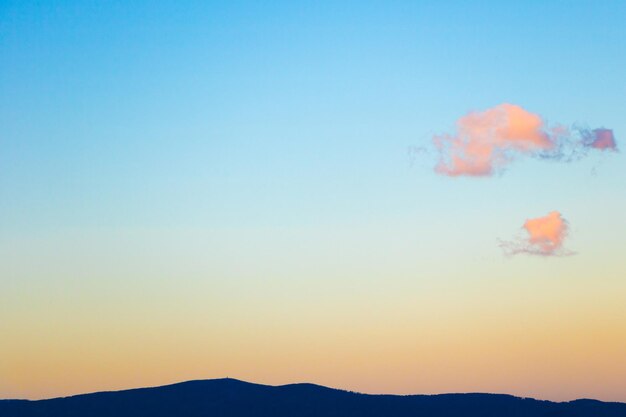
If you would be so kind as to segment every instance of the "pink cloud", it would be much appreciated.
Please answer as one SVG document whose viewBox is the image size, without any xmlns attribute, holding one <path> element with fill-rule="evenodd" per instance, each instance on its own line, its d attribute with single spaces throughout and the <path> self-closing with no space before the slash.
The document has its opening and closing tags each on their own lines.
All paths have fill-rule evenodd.
<svg viewBox="0 0 626 417">
<path fill-rule="evenodd" d="M 585 146 L 601 150 L 611 150 L 616 151 L 617 147 L 614 135 L 611 129 L 600 128 L 590 131 L 583 131 L 583 142 L 584 146 Z"/>
<path fill-rule="evenodd" d="M 439 154 L 439 159 L 435 167 L 437 173 L 449 176 L 490 176 L 500 171 L 516 157 L 522 155 L 535 156 L 547 159 L 572 160 L 574 156 L 582 156 L 584 151 L 581 147 L 599 149 L 616 149 L 615 139 L 610 129 L 598 129 L 591 131 L 578 131 L 583 140 L 575 140 L 570 129 L 559 125 L 548 128 L 540 116 L 513 104 L 504 103 L 481 112 L 472 112 L 460 118 L 457 122 L 457 130 L 455 134 L 434 135 L 433 142 Z M 565 151 L 569 148 L 569 156 Z"/>
<path fill-rule="evenodd" d="M 532 255 L 549 256 L 561 256 L 574 254 L 574 253 L 563 248 L 563 243 L 568 235 L 568 224 L 559 211 L 553 211 L 545 216 L 531 219 L 527 219 L 523 225 L 526 235 L 509 242 L 501 242 L 500 245 L 508 255 L 513 255 L 523 253 Z"/>
</svg>

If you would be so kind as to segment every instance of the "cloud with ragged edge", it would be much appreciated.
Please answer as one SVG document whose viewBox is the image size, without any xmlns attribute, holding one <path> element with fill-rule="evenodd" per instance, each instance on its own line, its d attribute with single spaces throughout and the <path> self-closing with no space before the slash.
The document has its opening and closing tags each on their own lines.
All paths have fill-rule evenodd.
<svg viewBox="0 0 626 417">
<path fill-rule="evenodd" d="M 457 131 L 453 134 L 434 135 L 432 143 L 440 156 L 434 170 L 439 174 L 453 177 L 464 176 L 485 177 L 501 172 L 515 157 L 528 156 L 554 160 L 570 161 L 585 156 L 588 150 L 609 151 L 617 151 L 617 144 L 612 130 L 604 128 L 593 129 L 581 128 L 571 128 L 559 125 L 547 126 L 541 116 L 530 112 L 517 105 L 505 103 L 481 112 L 472 112 L 460 118 L 457 122 Z"/>
<path fill-rule="evenodd" d="M 558 211 L 552 211 L 548 215 L 541 217 L 526 220 L 523 225 L 526 235 L 518 237 L 511 241 L 501 241 L 500 246 L 504 251 L 506 255 L 510 256 L 520 254 L 524 254 L 542 256 L 565 256 L 572 255 L 575 253 L 564 248 L 563 244 L 568 235 L 569 227 L 568 223 Z"/>
<path fill-rule="evenodd" d="M 612 129 L 599 128 L 591 131 L 583 131 L 582 135 L 583 137 L 583 145 L 592 148 L 602 150 L 607 150 L 616 151 L 617 147 Z"/>
</svg>

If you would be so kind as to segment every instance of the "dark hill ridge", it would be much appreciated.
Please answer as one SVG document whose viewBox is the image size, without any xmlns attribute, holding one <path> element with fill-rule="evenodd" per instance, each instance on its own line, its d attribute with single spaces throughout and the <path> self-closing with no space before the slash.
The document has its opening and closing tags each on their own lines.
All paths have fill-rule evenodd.
<svg viewBox="0 0 626 417">
<path fill-rule="evenodd" d="M 311 384 L 295 384 L 280 386 L 270 386 L 250 383 L 228 378 L 185 382 L 166 386 L 111 392 L 103 392 L 36 401 L 20 400 L 0 400 L 0 417 L 237 417 L 365 417 L 369 416 L 392 417 L 424 416 L 451 417 L 508 417 L 545 416 L 626 417 L 626 403 L 608 403 L 592 400 L 580 400 L 560 403 L 530 399 L 498 394 L 456 394 L 400 396 L 396 395 L 368 395 L 339 390 Z"/>
</svg>

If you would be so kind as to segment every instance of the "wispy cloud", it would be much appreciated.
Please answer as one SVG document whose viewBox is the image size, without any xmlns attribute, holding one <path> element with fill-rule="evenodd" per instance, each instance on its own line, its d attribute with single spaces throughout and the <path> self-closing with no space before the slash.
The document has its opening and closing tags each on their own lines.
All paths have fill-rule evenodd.
<svg viewBox="0 0 626 417">
<path fill-rule="evenodd" d="M 460 118 L 457 122 L 457 131 L 453 134 L 435 135 L 432 140 L 439 157 L 435 169 L 437 173 L 449 176 L 490 176 L 501 171 L 514 159 L 519 156 L 530 156 L 546 159 L 569 161 L 584 156 L 589 149 L 617 151 L 617 147 L 613 131 L 605 128 L 593 129 L 570 128 L 562 125 L 547 126 L 540 116 L 530 112 L 517 105 L 505 103 L 481 112 L 472 112 Z"/>
<path fill-rule="evenodd" d="M 507 255 L 525 254 L 543 256 L 565 256 L 574 254 L 574 252 L 565 249 L 563 245 L 564 241 L 568 235 L 569 226 L 567 222 L 558 211 L 552 211 L 547 215 L 542 217 L 527 219 L 522 226 L 525 232 L 525 236 L 520 236 L 511 241 L 501 241 L 500 246 Z"/>
</svg>

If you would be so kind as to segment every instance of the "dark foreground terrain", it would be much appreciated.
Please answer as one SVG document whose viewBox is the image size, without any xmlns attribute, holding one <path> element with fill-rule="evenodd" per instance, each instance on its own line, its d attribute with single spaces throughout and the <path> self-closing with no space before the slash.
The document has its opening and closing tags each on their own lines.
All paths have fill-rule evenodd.
<svg viewBox="0 0 626 417">
<path fill-rule="evenodd" d="M 396 417 L 412 416 L 463 417 L 572 416 L 600 417 L 611 416 L 626 417 L 626 403 L 608 403 L 592 400 L 581 400 L 559 403 L 492 394 L 457 394 L 400 396 L 359 394 L 310 384 L 297 384 L 281 386 L 269 386 L 249 383 L 232 379 L 192 381 L 160 387 L 88 394 L 62 398 L 35 401 L 19 400 L 0 400 L 0 417 L 190 417 L 194 416 L 229 417 L 304 417 L 317 416 L 358 417 L 367 416 Z"/>
</svg>

